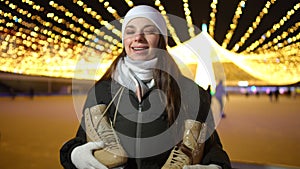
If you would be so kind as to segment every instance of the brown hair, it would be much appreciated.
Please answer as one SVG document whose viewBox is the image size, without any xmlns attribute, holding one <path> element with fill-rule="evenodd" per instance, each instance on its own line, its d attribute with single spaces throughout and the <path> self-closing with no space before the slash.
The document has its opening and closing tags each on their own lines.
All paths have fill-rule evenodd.
<svg viewBox="0 0 300 169">
<path fill-rule="evenodd" d="M 159 50 L 160 48 L 162 52 L 158 52 L 157 56 L 158 58 L 158 62 L 157 69 L 153 69 L 153 77 L 155 81 L 157 88 L 163 91 L 166 97 L 166 101 L 161 97 L 162 101 L 166 103 L 166 110 L 168 117 L 168 121 L 169 127 L 175 121 L 178 114 L 180 110 L 181 101 L 179 89 L 179 84 L 177 84 L 182 76 L 178 66 L 170 54 L 167 52 L 165 39 L 161 34 L 158 45 Z M 122 53 L 116 58 L 100 80 L 106 80 L 111 78 L 114 71 L 115 71 L 118 61 L 122 58 L 126 56 L 126 53 L 124 49 L 123 49 Z"/>
</svg>

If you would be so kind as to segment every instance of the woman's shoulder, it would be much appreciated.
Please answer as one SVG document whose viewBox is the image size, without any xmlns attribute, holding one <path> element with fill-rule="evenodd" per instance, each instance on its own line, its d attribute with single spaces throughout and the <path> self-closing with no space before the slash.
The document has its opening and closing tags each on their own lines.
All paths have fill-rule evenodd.
<svg viewBox="0 0 300 169">
<path fill-rule="evenodd" d="M 200 97 L 201 99 L 202 97 L 202 101 L 206 100 L 210 101 L 211 97 L 210 95 L 210 91 L 205 90 L 204 88 L 199 85 L 193 80 L 189 78 L 185 77 L 183 77 L 183 84 L 182 82 L 183 86 L 182 88 L 181 86 L 181 90 L 183 90 L 187 95 L 194 96 L 194 98 Z"/>
<path fill-rule="evenodd" d="M 93 86 L 91 90 L 99 95 L 99 94 L 104 95 L 111 95 L 111 93 L 113 93 L 122 86 L 119 83 L 112 79 L 100 79 L 100 80 L 96 82 L 94 86 Z"/>
<path fill-rule="evenodd" d="M 89 95 L 92 94 L 97 94 L 101 93 L 101 95 L 102 95 L 108 92 L 109 90 L 110 92 L 110 88 L 111 86 L 112 80 L 101 80 L 101 79 L 97 81 L 90 87 L 89 94 Z"/>
<path fill-rule="evenodd" d="M 111 78 L 109 79 L 98 79 L 100 80 L 96 81 L 95 86 L 100 86 L 98 87 L 102 86 L 103 87 L 108 85 L 112 83 L 112 79 Z"/>
<path fill-rule="evenodd" d="M 110 79 L 107 79 L 103 80 L 101 79 L 95 83 L 90 89 L 88 93 L 87 100 L 88 105 L 91 106 L 96 105 L 94 104 L 107 103 L 111 100 L 112 96 L 112 93 L 114 93 L 114 91 L 119 85 L 114 80 Z"/>
<path fill-rule="evenodd" d="M 189 89 L 189 90 L 193 88 L 194 89 L 200 90 L 200 92 L 205 92 L 206 90 L 195 82 L 195 81 L 187 77 L 183 76 L 182 75 L 181 82 L 182 82 L 181 84 L 185 87 L 183 88 Z"/>
</svg>

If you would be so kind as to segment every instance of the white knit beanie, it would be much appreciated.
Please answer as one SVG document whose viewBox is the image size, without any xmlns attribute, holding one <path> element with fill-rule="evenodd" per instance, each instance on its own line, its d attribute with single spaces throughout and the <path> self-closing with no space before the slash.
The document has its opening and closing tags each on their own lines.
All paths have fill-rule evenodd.
<svg viewBox="0 0 300 169">
<path fill-rule="evenodd" d="M 144 5 L 138 5 L 140 6 L 136 6 L 129 10 L 125 16 L 124 19 L 122 26 L 122 44 L 124 40 L 124 38 L 123 37 L 126 26 L 128 23 L 130 21 L 135 18 L 141 17 L 146 18 L 153 22 L 160 32 L 164 37 L 167 44 L 167 30 L 166 23 L 162 15 L 159 11 L 154 8 L 150 6 Z"/>
</svg>

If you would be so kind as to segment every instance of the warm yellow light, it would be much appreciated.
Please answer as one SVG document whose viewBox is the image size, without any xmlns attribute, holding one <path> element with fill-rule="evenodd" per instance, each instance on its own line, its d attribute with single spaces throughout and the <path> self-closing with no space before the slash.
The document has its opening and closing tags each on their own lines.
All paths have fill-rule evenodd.
<svg viewBox="0 0 300 169">
<path fill-rule="evenodd" d="M 235 12 L 235 15 L 233 16 L 232 23 L 230 25 L 230 30 L 228 30 L 226 36 L 225 34 L 226 39 L 223 41 L 222 46 L 222 47 L 227 48 L 227 44 L 228 45 L 237 26 L 238 20 L 242 14 L 242 7 L 246 5 L 245 4 L 247 0 L 241 0 Z"/>
</svg>

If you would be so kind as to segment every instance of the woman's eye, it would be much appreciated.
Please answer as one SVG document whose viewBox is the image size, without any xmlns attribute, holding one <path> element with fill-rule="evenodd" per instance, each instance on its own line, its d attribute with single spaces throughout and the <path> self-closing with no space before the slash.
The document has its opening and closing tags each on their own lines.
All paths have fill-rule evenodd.
<svg viewBox="0 0 300 169">
<path fill-rule="evenodd" d="M 144 31 L 144 34 L 153 34 L 155 32 L 151 31 Z"/>
<path fill-rule="evenodd" d="M 126 31 L 126 34 L 130 35 L 134 34 L 134 31 Z"/>
<path fill-rule="evenodd" d="M 157 34 L 157 31 L 155 30 L 144 30 L 144 34 Z"/>
</svg>

